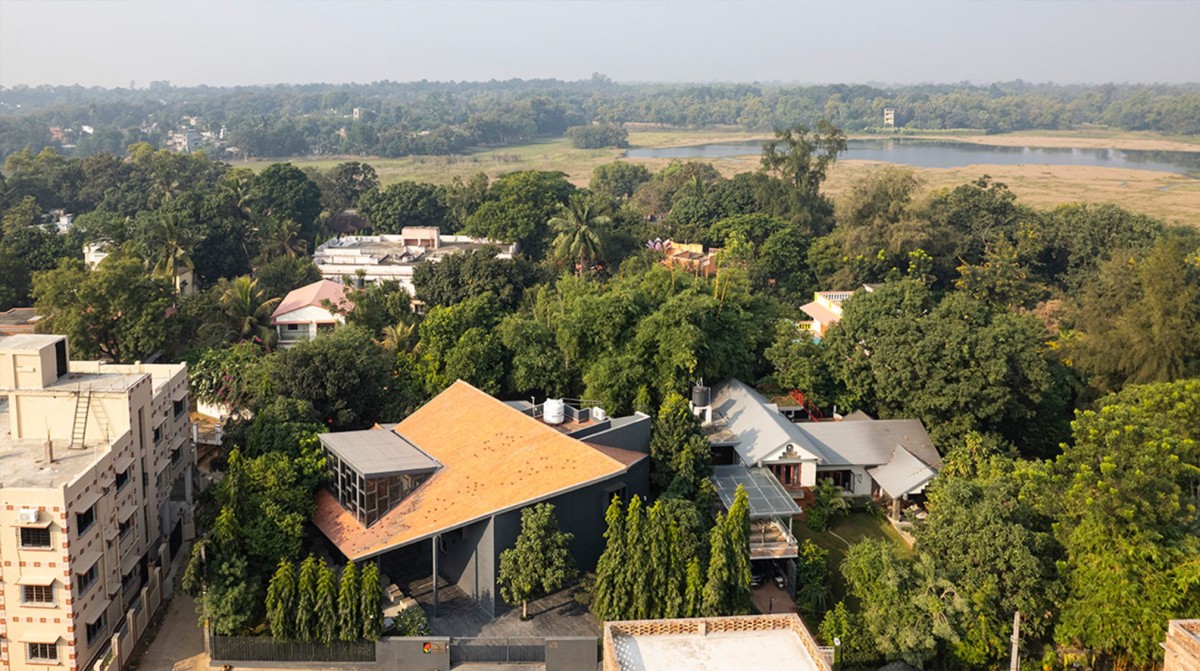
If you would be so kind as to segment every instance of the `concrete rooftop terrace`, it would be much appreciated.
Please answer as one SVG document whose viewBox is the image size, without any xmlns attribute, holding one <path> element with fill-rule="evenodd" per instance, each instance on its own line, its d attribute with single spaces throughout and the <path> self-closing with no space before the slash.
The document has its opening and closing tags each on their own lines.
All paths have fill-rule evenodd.
<svg viewBox="0 0 1200 671">
<path fill-rule="evenodd" d="M 328 241 L 319 247 L 314 255 L 314 261 L 318 266 L 337 265 L 363 265 L 368 257 L 377 265 L 414 265 L 425 261 L 436 260 L 448 255 L 488 247 L 496 247 L 503 253 L 510 246 L 490 241 L 466 239 L 447 241 L 445 235 L 437 248 L 406 245 L 402 240 L 381 240 L 377 237 L 353 236 Z"/>
<path fill-rule="evenodd" d="M 714 671 L 732 669 L 770 669 L 774 671 L 832 671 L 832 648 L 819 648 L 797 613 L 763 615 L 655 620 L 609 621 L 604 626 L 603 653 L 605 671 Z"/>
<path fill-rule="evenodd" d="M 711 633 L 705 636 L 697 634 L 649 636 L 632 636 L 621 634 L 612 637 L 619 671 L 673 671 L 684 669 L 691 671 L 727 671 L 733 669 L 770 669 L 774 671 L 818 671 L 820 668 L 809 655 L 793 632 L 786 630 Z"/>
<path fill-rule="evenodd" d="M 84 449 L 68 449 L 67 441 L 59 440 L 52 445 L 54 459 L 52 463 L 47 462 L 46 440 L 42 439 L 30 439 L 14 440 L 11 435 L 8 399 L 0 396 L 0 488 L 58 488 L 66 484 L 90 467 L 109 450 L 109 442 L 100 438 L 86 440 Z"/>
</svg>

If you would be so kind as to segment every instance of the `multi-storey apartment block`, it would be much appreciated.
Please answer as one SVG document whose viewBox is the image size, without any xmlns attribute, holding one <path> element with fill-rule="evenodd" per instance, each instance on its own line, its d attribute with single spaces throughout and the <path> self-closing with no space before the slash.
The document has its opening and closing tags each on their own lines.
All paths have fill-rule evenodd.
<svg viewBox="0 0 1200 671">
<path fill-rule="evenodd" d="M 50 335 L 20 335 L 0 339 L 0 671 L 58 668 L 69 671 L 93 668 L 119 639 L 122 659 L 145 626 L 162 593 L 161 576 L 192 532 L 191 502 L 195 452 L 190 433 L 186 366 L 182 364 L 113 364 L 69 361 L 66 337 Z"/>
</svg>

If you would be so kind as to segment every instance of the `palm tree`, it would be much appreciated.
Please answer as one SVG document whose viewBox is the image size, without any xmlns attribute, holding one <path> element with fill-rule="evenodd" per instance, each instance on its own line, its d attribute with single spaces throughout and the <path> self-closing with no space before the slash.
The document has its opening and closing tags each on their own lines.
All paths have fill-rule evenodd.
<svg viewBox="0 0 1200 671">
<path fill-rule="evenodd" d="M 603 244 L 600 228 L 612 222 L 608 216 L 598 214 L 593 201 L 589 198 L 582 195 L 573 195 L 567 205 L 560 205 L 559 215 L 549 220 L 548 224 L 557 235 L 553 243 L 555 257 L 561 261 L 576 261 L 577 275 L 582 276 L 584 268 L 600 258 L 603 252 Z"/>
<path fill-rule="evenodd" d="M 270 347 L 276 335 L 270 324 L 271 315 L 281 298 L 267 298 L 263 289 L 259 288 L 256 280 L 246 275 L 229 280 L 222 280 L 223 288 L 220 299 L 221 308 L 226 318 L 229 330 L 235 339 L 242 340 L 257 338 Z"/>
<path fill-rule="evenodd" d="M 154 219 L 147 236 L 147 262 L 151 264 L 154 277 L 174 282 L 180 269 L 192 269 L 194 265 L 186 248 L 190 243 L 177 214 L 167 213 Z"/>
<path fill-rule="evenodd" d="M 245 222 L 254 219 L 251 203 L 251 181 L 250 176 L 239 171 L 231 171 L 222 180 L 222 187 L 233 206 L 237 217 Z"/>
<path fill-rule="evenodd" d="M 387 326 L 382 329 L 382 337 L 376 342 L 387 351 L 393 353 L 409 350 L 416 335 L 416 328 L 411 324 L 401 322 L 391 326 Z"/>
<path fill-rule="evenodd" d="M 291 219 L 277 219 L 271 221 L 266 228 L 261 246 L 261 260 L 266 261 L 281 256 L 297 257 L 307 253 L 308 243 L 301 235 L 299 223 Z"/>
</svg>

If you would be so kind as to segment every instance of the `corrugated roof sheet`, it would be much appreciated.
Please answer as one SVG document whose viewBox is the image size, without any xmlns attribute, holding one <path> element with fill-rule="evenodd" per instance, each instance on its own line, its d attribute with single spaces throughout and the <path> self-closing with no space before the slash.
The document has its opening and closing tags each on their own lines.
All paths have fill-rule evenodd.
<svg viewBox="0 0 1200 671">
<path fill-rule="evenodd" d="M 814 422 L 797 425 L 819 449 L 824 458 L 820 465 L 847 465 L 872 466 L 886 464 L 892 457 L 892 453 L 897 446 L 902 446 L 930 466 L 939 466 L 941 460 L 921 422 L 915 419 L 875 420 L 860 417 L 855 419 L 831 422 Z"/>
<path fill-rule="evenodd" d="M 902 447 L 896 446 L 887 464 L 867 469 L 868 474 L 891 498 L 898 499 L 904 495 L 918 490 L 937 476 L 938 471 Z"/>
<path fill-rule="evenodd" d="M 512 510 L 624 473 L 629 466 L 620 459 L 564 434 L 459 380 L 396 426 L 396 431 L 414 443 L 442 465 L 426 482 L 369 528 L 364 527 L 324 488 L 317 493 L 313 522 L 350 560 L 369 557 L 508 510 Z"/>
<path fill-rule="evenodd" d="M 756 464 L 777 450 L 794 444 L 802 454 L 800 458 L 819 459 L 821 455 L 811 438 L 796 425 L 773 408 L 763 396 L 739 380 L 731 379 L 713 387 L 713 424 L 709 429 L 713 436 L 736 437 L 738 444 L 734 447 L 745 464 Z"/>
</svg>

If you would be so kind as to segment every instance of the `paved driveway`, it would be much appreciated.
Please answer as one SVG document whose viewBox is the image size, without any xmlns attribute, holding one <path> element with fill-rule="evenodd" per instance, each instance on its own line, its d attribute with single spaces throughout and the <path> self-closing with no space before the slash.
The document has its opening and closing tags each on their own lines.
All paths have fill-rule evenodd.
<svg viewBox="0 0 1200 671">
<path fill-rule="evenodd" d="M 198 625 L 194 599 L 187 594 L 177 593 L 168 606 L 168 611 L 159 630 L 138 664 L 138 671 L 207 671 L 209 667 L 209 659 L 204 650 L 202 629 Z"/>
</svg>

